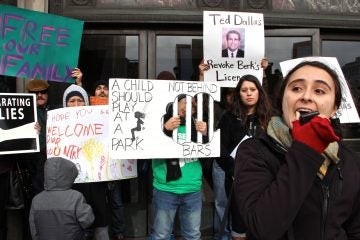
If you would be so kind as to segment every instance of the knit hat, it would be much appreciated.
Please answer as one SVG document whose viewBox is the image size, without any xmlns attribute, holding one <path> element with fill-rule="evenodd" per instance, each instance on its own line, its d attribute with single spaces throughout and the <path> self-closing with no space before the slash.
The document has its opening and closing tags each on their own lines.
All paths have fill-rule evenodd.
<svg viewBox="0 0 360 240">
<path fill-rule="evenodd" d="M 26 89 L 30 92 L 37 92 L 42 91 L 48 89 L 49 85 L 45 80 L 34 79 L 34 80 L 29 81 L 26 86 Z"/>
<path fill-rule="evenodd" d="M 88 95 L 85 90 L 81 87 L 73 84 L 74 85 L 70 85 L 65 91 L 63 95 L 63 107 L 66 107 L 66 104 L 69 99 L 74 96 L 78 96 L 84 99 L 85 103 L 85 106 L 88 106 L 89 104 L 89 99 Z"/>
<path fill-rule="evenodd" d="M 96 88 L 100 85 L 106 85 L 104 86 L 108 87 L 108 81 L 106 80 L 98 80 L 94 82 L 93 87 L 93 91 L 92 91 L 94 95 Z"/>
<path fill-rule="evenodd" d="M 161 80 L 176 80 L 176 77 L 171 72 L 167 71 L 163 71 L 161 72 L 157 75 L 156 79 Z"/>
</svg>

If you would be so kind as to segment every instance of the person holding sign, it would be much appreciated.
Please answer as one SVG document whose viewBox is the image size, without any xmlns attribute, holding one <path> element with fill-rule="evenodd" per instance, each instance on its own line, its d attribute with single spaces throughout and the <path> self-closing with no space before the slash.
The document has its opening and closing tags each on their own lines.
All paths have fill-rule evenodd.
<svg viewBox="0 0 360 240">
<path fill-rule="evenodd" d="M 271 117 L 266 133 L 257 138 L 252 138 L 244 141 L 237 150 L 236 158 L 234 188 L 235 199 L 247 229 L 246 239 L 360 239 L 360 159 L 355 153 L 348 149 L 336 134 L 329 119 L 334 117 L 340 105 L 342 97 L 341 84 L 335 71 L 327 65 L 318 61 L 303 61 L 291 69 L 283 81 L 280 92 L 279 108 L 281 112 L 279 116 Z"/>
<path fill-rule="evenodd" d="M 245 235 L 245 229 L 239 216 L 237 207 L 233 198 L 232 191 L 234 164 L 234 157 L 231 156 L 234 149 L 245 136 L 259 136 L 266 128 L 271 116 L 271 106 L 265 90 L 261 85 L 258 79 L 252 75 L 246 75 L 241 77 L 235 89 L 231 88 L 222 88 L 222 102 L 223 106 L 219 115 L 219 122 L 215 125 L 221 129 L 221 156 L 214 161 L 213 167 L 215 212 L 214 219 L 215 239 L 227 239 L 231 229 L 232 239 L 242 239 Z M 204 72 L 208 70 L 209 66 L 202 60 L 199 65 L 200 79 L 203 80 Z M 261 63 L 264 72 L 268 65 L 267 58 L 262 58 Z M 226 205 L 230 205 L 230 214 L 225 212 Z M 232 220 L 232 224 L 226 222 L 230 219 L 228 215 L 230 215 Z"/>
<path fill-rule="evenodd" d="M 109 240 L 107 214 L 107 207 L 105 191 L 106 191 L 106 183 L 102 182 L 94 182 L 88 183 L 74 184 L 73 189 L 77 190 L 83 194 L 87 202 L 92 208 L 95 216 L 95 220 L 90 229 L 94 229 L 93 237 L 91 231 L 87 231 L 87 239 L 91 239 L 100 240 Z M 70 85 L 65 91 L 63 97 L 63 107 L 89 106 L 89 98 L 86 92 L 82 87 L 75 85 Z"/>
<path fill-rule="evenodd" d="M 243 224 L 237 207 L 235 203 L 232 190 L 234 165 L 238 164 L 234 160 L 232 153 L 239 143 L 245 136 L 256 137 L 260 135 L 266 128 L 271 116 L 271 106 L 268 98 L 258 79 L 252 75 L 246 75 L 241 77 L 234 91 L 232 103 L 230 110 L 224 113 L 218 125 L 221 130 L 221 153 L 220 157 L 216 159 L 218 164 L 225 172 L 225 187 L 230 203 L 230 211 L 232 230 L 231 234 L 233 240 L 238 240 L 243 239 L 246 230 Z"/>
<path fill-rule="evenodd" d="M 119 181 L 111 181 L 107 183 L 107 191 L 109 204 L 111 212 L 111 216 L 112 222 L 111 231 L 114 236 L 113 239 L 116 240 L 123 240 L 125 232 L 125 226 L 124 205 L 122 200 L 121 185 L 120 179 Z M 95 95 L 90 97 L 90 105 L 108 105 L 109 89 L 109 85 L 107 80 L 99 80 L 94 83 L 93 88 L 93 94 Z"/>
<path fill-rule="evenodd" d="M 44 164 L 46 160 L 46 114 L 49 109 L 48 100 L 48 93 L 49 85 L 47 81 L 42 80 L 38 79 L 35 79 L 28 82 L 26 86 L 27 91 L 36 95 L 37 117 L 40 127 L 39 141 L 40 147 L 40 152 L 33 154 L 31 161 L 31 165 L 35 165 L 29 169 L 33 169 L 35 170 L 31 173 L 32 177 L 32 186 L 34 193 L 34 195 L 41 192 L 43 189 L 44 181 L 44 177 L 43 173 L 44 169 Z"/>
<path fill-rule="evenodd" d="M 95 82 L 93 86 L 93 91 L 92 91 L 94 95 L 92 96 L 90 96 L 90 105 L 106 105 L 108 104 L 109 92 L 108 85 L 108 81 L 104 80 L 99 80 Z"/>
<path fill-rule="evenodd" d="M 235 30 L 230 30 L 226 35 L 226 44 L 227 48 L 222 50 L 222 57 L 239 58 L 243 58 L 244 56 L 244 51 L 240 49 L 240 46 L 241 36 L 239 32 Z"/>
<path fill-rule="evenodd" d="M 23 223 L 23 229 L 22 233 L 25 240 L 30 238 L 30 229 L 28 223 L 28 216 L 30 208 L 31 201 L 33 196 L 33 192 L 31 190 L 31 181 L 26 181 L 29 180 L 26 173 L 29 167 L 26 161 L 29 155 L 33 155 L 33 153 L 20 153 L 16 154 L 9 154 L 1 155 L 0 164 L 0 234 L 0 240 L 6 240 L 8 232 L 7 209 L 17 209 L 24 208 Z M 34 132 L 39 135 L 40 131 L 40 126 L 38 122 L 29 124 L 34 128 Z M 17 187 L 15 187 L 13 181 L 9 179 L 16 175 L 17 182 Z M 16 192 L 14 195 L 14 190 Z"/>
<path fill-rule="evenodd" d="M 99 80 L 94 83 L 94 96 L 97 97 L 108 98 L 109 96 L 109 94 L 108 81 L 103 80 Z"/>
<path fill-rule="evenodd" d="M 200 239 L 201 234 L 200 230 L 202 202 L 201 194 L 202 176 L 202 169 L 200 161 L 196 158 L 190 159 L 155 159 L 152 161 L 153 177 L 153 196 L 154 218 L 152 239 L 156 240 L 163 239 L 170 239 L 173 229 L 176 212 L 178 212 L 182 235 L 183 239 Z M 186 135 L 186 128 L 191 124 L 191 139 L 196 142 L 197 132 L 202 134 L 206 143 L 207 139 L 207 123 L 203 121 L 194 121 L 194 118 L 190 123 L 186 123 L 186 110 L 187 99 L 186 95 L 182 94 L 177 97 L 178 110 L 176 115 L 173 114 L 173 105 L 169 103 L 164 119 L 163 131 L 167 136 L 172 137 L 174 130 L 177 129 L 177 139 L 179 144 L 185 141 Z"/>
<path fill-rule="evenodd" d="M 32 185 L 34 194 L 40 193 L 44 188 L 44 177 L 43 173 L 44 169 L 44 165 L 46 160 L 46 121 L 47 111 L 51 109 L 48 103 L 49 101 L 49 96 L 48 94 L 50 85 L 47 81 L 39 79 L 34 79 L 29 81 L 26 85 L 26 90 L 30 93 L 36 94 L 37 116 L 40 127 L 39 141 L 40 147 L 40 153 L 33 154 L 33 158 L 29 162 L 34 165 L 29 168 L 35 170 L 31 173 L 32 177 Z M 74 68 L 71 75 L 75 80 L 76 84 L 80 86 L 82 85 L 82 78 L 83 74 L 79 68 Z"/>
</svg>

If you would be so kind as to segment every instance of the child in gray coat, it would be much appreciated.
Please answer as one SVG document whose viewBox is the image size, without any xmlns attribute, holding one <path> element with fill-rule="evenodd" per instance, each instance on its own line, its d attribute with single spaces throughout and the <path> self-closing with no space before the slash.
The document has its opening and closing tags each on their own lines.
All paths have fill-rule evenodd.
<svg viewBox="0 0 360 240">
<path fill-rule="evenodd" d="M 78 240 L 85 239 L 84 230 L 92 224 L 94 220 L 94 215 L 91 206 L 87 204 L 82 194 L 75 190 L 71 189 L 73 183 L 78 175 L 78 171 L 74 163 L 68 160 L 58 157 L 54 157 L 47 160 L 45 164 L 44 173 L 44 190 L 33 198 L 31 207 L 29 220 L 31 233 L 33 240 L 65 240 Z"/>
</svg>

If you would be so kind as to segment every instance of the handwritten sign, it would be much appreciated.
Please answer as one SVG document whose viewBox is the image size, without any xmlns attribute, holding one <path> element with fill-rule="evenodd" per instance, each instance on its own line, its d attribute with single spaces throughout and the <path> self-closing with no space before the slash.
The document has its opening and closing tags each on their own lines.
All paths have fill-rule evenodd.
<svg viewBox="0 0 360 240">
<path fill-rule="evenodd" d="M 0 154 L 11 154 L 20 153 L 39 152 L 39 142 L 38 135 L 35 129 L 35 123 L 37 122 L 36 105 L 36 100 L 34 94 L 1 93 L 0 96 Z"/>
<path fill-rule="evenodd" d="M 336 114 L 339 119 L 341 123 L 351 123 L 360 122 L 359 116 L 350 92 L 349 88 L 337 59 L 333 57 L 306 57 L 304 58 L 299 58 L 286 61 L 280 63 L 280 65 L 283 75 L 286 76 L 288 72 L 298 64 L 304 61 L 318 61 L 324 63 L 329 66 L 334 70 L 335 70 L 340 80 L 341 84 L 343 99 L 339 108 Z"/>
<path fill-rule="evenodd" d="M 109 158 L 108 137 L 108 131 L 109 115 L 107 106 L 87 106 L 83 107 L 74 107 L 52 110 L 48 112 L 46 135 L 47 135 L 47 157 L 62 157 L 75 163 L 78 168 L 79 172 L 76 182 L 83 182 L 106 181 L 133 177 L 137 177 L 137 165 L 135 160 L 120 160 Z"/>
<path fill-rule="evenodd" d="M 71 77 L 71 71 L 77 66 L 81 39 L 83 25 L 82 21 L 67 18 L 59 16 L 32 11 L 14 7 L 7 5 L 0 5 L 0 75 L 5 75 L 32 79 L 36 78 L 61 82 L 75 82 Z"/>
<path fill-rule="evenodd" d="M 263 72 L 260 64 L 261 60 L 264 56 L 264 22 L 262 14 L 255 13 L 233 12 L 211 11 L 204 11 L 203 18 L 204 25 L 203 32 L 204 38 L 203 42 L 204 50 L 204 59 L 209 66 L 209 70 L 205 71 L 204 78 L 205 82 L 219 82 L 222 87 L 236 87 L 237 83 L 242 76 L 247 74 L 251 74 L 255 76 L 261 81 Z"/>
<path fill-rule="evenodd" d="M 109 98 L 110 129 L 110 157 L 115 158 L 145 159 L 152 158 L 178 158 L 211 157 L 219 156 L 220 152 L 220 131 L 214 132 L 213 125 L 213 103 L 220 100 L 220 87 L 218 83 L 207 83 L 201 82 L 135 79 L 109 79 L 110 99 Z M 170 109 L 177 114 L 177 109 L 179 96 L 186 96 L 186 131 L 190 130 L 192 121 L 199 120 L 207 121 L 209 128 L 208 134 L 209 142 L 203 141 L 201 136 L 197 136 L 197 142 L 190 139 L 191 134 L 186 133 L 188 138 L 181 143 L 176 140 L 177 133 L 173 133 L 173 136 L 166 135 L 163 130 L 164 121 L 164 117 Z M 196 111 L 196 117 L 193 111 Z"/>
</svg>

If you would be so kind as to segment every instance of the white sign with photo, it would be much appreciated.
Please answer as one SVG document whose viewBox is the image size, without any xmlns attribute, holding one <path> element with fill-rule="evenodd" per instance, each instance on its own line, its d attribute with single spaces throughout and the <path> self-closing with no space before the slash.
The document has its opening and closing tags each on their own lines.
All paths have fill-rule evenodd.
<svg viewBox="0 0 360 240">
<path fill-rule="evenodd" d="M 244 75 L 249 74 L 256 76 L 262 82 L 263 71 L 261 67 L 261 59 L 264 58 L 264 23 L 263 14 L 257 13 L 235 12 L 211 11 L 204 11 L 203 16 L 203 38 L 204 60 L 209 66 L 209 70 L 205 71 L 204 78 L 205 82 L 219 82 L 222 87 L 235 87 L 240 78 Z"/>
</svg>

